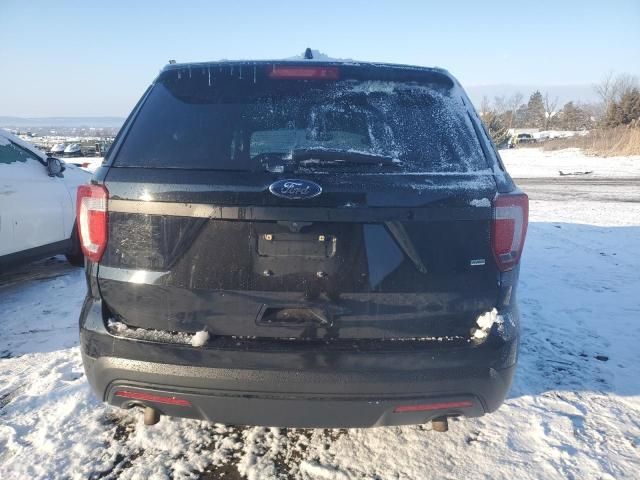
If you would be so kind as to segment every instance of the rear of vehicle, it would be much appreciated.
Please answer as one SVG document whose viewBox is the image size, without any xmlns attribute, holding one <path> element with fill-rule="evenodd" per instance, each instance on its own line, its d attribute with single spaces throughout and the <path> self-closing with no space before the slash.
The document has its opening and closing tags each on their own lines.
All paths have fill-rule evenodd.
<svg viewBox="0 0 640 480">
<path fill-rule="evenodd" d="M 519 322 L 515 298 L 519 259 L 526 231 L 527 201 L 508 176 L 464 92 L 450 75 L 443 70 L 385 65 L 302 62 L 248 62 L 167 66 L 135 107 L 91 186 L 80 191 L 78 205 L 81 237 L 87 258 L 88 294 L 80 317 L 82 350 L 87 377 L 102 400 L 125 408 L 135 405 L 150 406 L 164 414 L 229 423 L 305 427 L 345 427 L 421 423 L 437 417 L 458 415 L 475 416 L 498 409 L 509 388 L 517 359 Z"/>
</svg>

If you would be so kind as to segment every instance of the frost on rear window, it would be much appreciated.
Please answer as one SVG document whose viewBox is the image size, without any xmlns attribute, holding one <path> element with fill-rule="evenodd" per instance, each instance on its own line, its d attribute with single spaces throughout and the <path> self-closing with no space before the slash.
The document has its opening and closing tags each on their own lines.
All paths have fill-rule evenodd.
<svg viewBox="0 0 640 480">
<path fill-rule="evenodd" d="M 395 171 L 406 172 L 468 173 L 488 170 L 488 166 L 473 127 L 457 90 L 423 84 L 389 81 L 364 81 L 348 80 L 325 82 L 256 80 L 252 77 L 235 78 L 229 72 L 210 78 L 211 72 L 199 76 L 197 71 L 187 75 L 167 75 L 153 87 L 118 154 L 115 164 L 131 166 L 187 168 L 254 171 L 264 170 L 264 159 L 301 167 L 293 161 L 295 151 L 300 149 L 331 150 L 338 162 L 342 153 L 354 152 L 389 157 L 399 166 Z M 323 170 L 322 163 L 307 162 L 306 167 Z M 360 165 L 356 170 L 367 170 Z"/>
</svg>

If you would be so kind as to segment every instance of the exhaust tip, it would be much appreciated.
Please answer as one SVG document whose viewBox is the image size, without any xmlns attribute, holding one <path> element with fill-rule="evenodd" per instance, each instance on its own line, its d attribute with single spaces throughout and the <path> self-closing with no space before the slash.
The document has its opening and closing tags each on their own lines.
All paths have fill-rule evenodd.
<svg viewBox="0 0 640 480">
<path fill-rule="evenodd" d="M 432 427 L 433 431 L 440 432 L 447 432 L 448 430 L 448 420 L 446 416 L 442 416 L 444 417 L 438 417 L 432 420 Z"/>
<path fill-rule="evenodd" d="M 144 424 L 148 426 L 154 425 L 158 423 L 160 419 L 161 414 L 158 410 L 152 407 L 147 406 L 144 410 Z"/>
</svg>

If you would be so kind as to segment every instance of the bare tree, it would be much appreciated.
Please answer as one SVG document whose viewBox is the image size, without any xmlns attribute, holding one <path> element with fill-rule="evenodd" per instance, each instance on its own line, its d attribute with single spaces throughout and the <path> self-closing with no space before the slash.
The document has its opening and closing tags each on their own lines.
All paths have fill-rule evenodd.
<svg viewBox="0 0 640 480">
<path fill-rule="evenodd" d="M 623 96 L 630 93 L 635 88 L 640 88 L 640 83 L 637 76 L 626 74 L 621 74 L 615 75 L 613 71 L 609 71 L 598 84 L 594 85 L 595 90 L 602 102 L 599 111 L 599 116 L 603 115 L 610 110 L 613 104 L 620 101 Z"/>
<path fill-rule="evenodd" d="M 553 118 L 557 113 L 557 108 L 559 101 L 558 97 L 551 98 L 548 93 L 545 93 L 543 99 L 545 114 L 544 125 L 544 129 L 548 130 L 551 124 Z"/>
<path fill-rule="evenodd" d="M 517 92 L 511 96 L 506 102 L 507 108 L 510 113 L 508 120 L 508 127 L 509 129 L 513 128 L 516 121 L 516 118 L 519 107 L 521 106 L 524 98 L 523 94 L 521 92 Z"/>
<path fill-rule="evenodd" d="M 508 111 L 508 107 L 506 98 L 503 94 L 502 96 L 495 96 L 494 99 L 494 104 L 493 102 L 495 112 L 501 115 L 507 112 Z"/>
<path fill-rule="evenodd" d="M 640 87 L 640 83 L 637 76 L 628 74 L 620 74 L 616 76 L 616 77 L 612 87 L 612 96 L 613 100 L 619 102 L 623 96 L 629 94 L 631 91 Z"/>
<path fill-rule="evenodd" d="M 605 109 L 610 105 L 614 98 L 614 94 L 613 94 L 615 79 L 613 71 L 609 71 L 603 78 L 599 83 L 594 85 L 594 89 L 598 95 L 601 99 Z"/>
<path fill-rule="evenodd" d="M 482 99 L 480 105 L 480 115 L 483 116 L 492 111 L 491 105 L 489 100 L 487 96 L 485 94 Z"/>
</svg>

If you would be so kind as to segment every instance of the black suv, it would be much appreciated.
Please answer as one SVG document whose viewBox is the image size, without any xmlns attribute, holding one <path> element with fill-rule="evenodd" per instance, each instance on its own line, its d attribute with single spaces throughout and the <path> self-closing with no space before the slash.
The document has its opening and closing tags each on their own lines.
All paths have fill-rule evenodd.
<svg viewBox="0 0 640 480">
<path fill-rule="evenodd" d="M 421 423 L 436 419 L 438 428 L 445 429 L 447 416 L 478 416 L 499 408 L 509 388 L 518 356 L 519 316 L 516 304 L 516 286 L 528 219 L 528 199 L 512 182 L 473 107 L 458 82 L 446 70 L 386 64 L 302 60 L 173 64 L 165 67 L 131 113 L 92 183 L 78 190 L 78 218 L 89 287 L 80 318 L 82 356 L 88 379 L 101 400 L 120 407 L 144 406 L 146 423 L 154 423 L 163 414 L 235 424 L 304 427 L 356 427 Z"/>
</svg>

